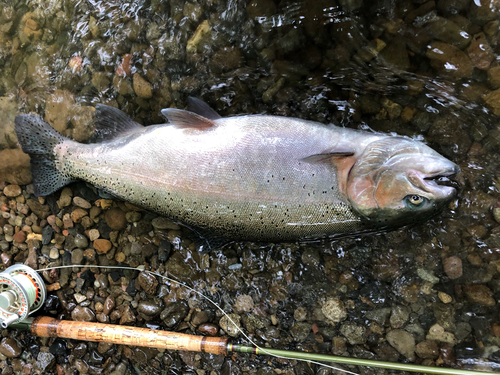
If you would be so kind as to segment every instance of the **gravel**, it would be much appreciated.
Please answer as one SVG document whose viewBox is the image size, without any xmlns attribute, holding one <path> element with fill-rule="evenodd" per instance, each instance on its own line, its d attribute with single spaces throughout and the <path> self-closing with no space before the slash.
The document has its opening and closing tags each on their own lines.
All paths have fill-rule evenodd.
<svg viewBox="0 0 500 375">
<path fill-rule="evenodd" d="M 100 266 L 139 267 L 180 279 L 216 302 L 261 346 L 447 367 L 488 368 L 500 363 L 500 324 L 497 304 L 500 298 L 500 143 L 497 117 L 500 113 L 500 22 L 494 1 L 380 2 L 340 1 L 337 9 L 328 1 L 292 3 L 253 0 L 246 4 L 231 1 L 147 2 L 133 1 L 127 6 L 56 0 L 44 3 L 19 1 L 0 9 L 0 185 L 0 259 L 4 267 L 21 262 L 35 268 L 69 265 L 73 267 L 42 273 L 54 289 L 38 314 L 75 320 L 138 326 L 213 336 L 229 336 L 238 343 L 247 343 L 216 307 L 183 286 L 136 270 L 93 267 Z M 204 255 L 196 252 L 195 234 L 173 222 L 105 195 L 79 181 L 47 197 L 34 197 L 28 158 L 18 147 L 13 122 L 16 113 L 38 113 L 65 135 L 84 142 L 92 132 L 92 116 L 96 102 L 119 107 L 143 125 L 162 123 L 161 108 L 184 108 L 188 94 L 204 99 L 223 116 L 250 113 L 268 113 L 418 137 L 461 166 L 459 198 L 432 220 L 392 232 L 299 244 L 236 243 Z M 306 371 L 294 361 L 240 354 L 225 358 L 202 354 L 55 339 L 38 339 L 25 332 L 10 329 L 1 331 L 0 364 L 1 373 L 89 373 L 130 374 L 137 373 L 258 374 L 275 373 L 291 375 Z M 310 372 L 327 374 L 313 365 Z"/>
</svg>

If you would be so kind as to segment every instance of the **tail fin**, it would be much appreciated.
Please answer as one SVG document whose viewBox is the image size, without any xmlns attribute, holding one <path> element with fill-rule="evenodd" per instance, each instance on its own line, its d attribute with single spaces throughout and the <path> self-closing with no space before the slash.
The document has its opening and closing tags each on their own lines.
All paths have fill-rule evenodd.
<svg viewBox="0 0 500 375">
<path fill-rule="evenodd" d="M 23 151 L 29 155 L 31 159 L 31 171 L 33 178 L 35 196 L 45 196 L 54 192 L 74 180 L 71 176 L 65 174 L 57 167 L 58 161 L 54 152 L 54 147 L 68 139 L 59 133 L 46 122 L 37 116 L 29 115 L 18 115 L 15 119 L 15 130 L 20 144 Z"/>
</svg>

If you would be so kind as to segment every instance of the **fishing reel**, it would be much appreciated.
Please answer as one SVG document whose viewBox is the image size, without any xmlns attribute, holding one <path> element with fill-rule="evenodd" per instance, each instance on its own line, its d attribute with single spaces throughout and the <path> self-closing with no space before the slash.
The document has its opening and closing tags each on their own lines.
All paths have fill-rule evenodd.
<svg viewBox="0 0 500 375">
<path fill-rule="evenodd" d="M 6 328 L 13 323 L 22 321 L 26 319 L 28 315 L 40 308 L 44 302 L 46 297 L 46 289 L 43 280 L 39 274 L 28 266 L 20 265 L 14 265 L 0 273 L 0 327 Z"/>
</svg>

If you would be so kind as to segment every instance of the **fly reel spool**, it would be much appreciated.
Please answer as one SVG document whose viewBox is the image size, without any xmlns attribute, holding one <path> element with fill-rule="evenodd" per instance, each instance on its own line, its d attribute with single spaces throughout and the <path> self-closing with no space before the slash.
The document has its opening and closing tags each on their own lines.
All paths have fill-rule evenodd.
<svg viewBox="0 0 500 375">
<path fill-rule="evenodd" d="M 11 324 L 26 319 L 29 314 L 39 309 L 45 301 L 46 295 L 46 289 L 43 280 L 39 274 L 29 267 L 22 265 L 14 265 L 0 273 L 0 326 L 5 329 Z"/>
</svg>

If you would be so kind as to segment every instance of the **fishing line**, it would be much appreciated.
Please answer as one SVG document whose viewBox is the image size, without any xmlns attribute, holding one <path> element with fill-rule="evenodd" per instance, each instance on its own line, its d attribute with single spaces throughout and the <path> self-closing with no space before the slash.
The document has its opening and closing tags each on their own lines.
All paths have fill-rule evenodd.
<svg viewBox="0 0 500 375">
<path fill-rule="evenodd" d="M 243 336 L 245 338 L 256 348 L 255 354 L 259 354 L 263 353 L 276 358 L 285 359 L 291 359 L 288 357 L 282 356 L 272 353 L 256 344 L 231 318 L 219 305 L 201 292 L 180 281 L 174 279 L 170 277 L 159 274 L 159 273 L 147 270 L 142 266 L 135 267 L 119 266 L 82 265 L 67 265 L 63 266 L 58 266 L 36 270 L 39 272 L 48 271 L 55 269 L 79 267 L 86 268 L 102 268 L 140 271 L 141 272 L 147 272 L 151 274 L 182 286 L 195 293 L 199 296 L 210 302 L 214 306 L 224 315 Z M 340 371 L 352 375 L 359 375 L 359 374 L 333 366 L 312 360 L 293 358 L 296 360 L 322 366 L 330 369 Z"/>
</svg>

